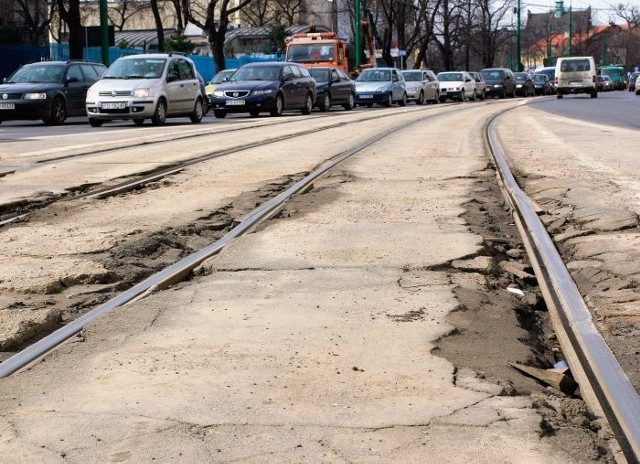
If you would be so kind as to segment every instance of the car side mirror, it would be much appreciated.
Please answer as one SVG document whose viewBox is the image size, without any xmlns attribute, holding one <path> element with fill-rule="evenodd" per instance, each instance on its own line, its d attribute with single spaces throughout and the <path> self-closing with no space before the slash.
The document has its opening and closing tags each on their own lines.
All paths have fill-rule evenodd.
<svg viewBox="0 0 640 464">
<path fill-rule="evenodd" d="M 335 76 L 332 76 L 331 81 L 333 83 L 340 82 L 340 81 L 339 77 Z"/>
<path fill-rule="evenodd" d="M 8 82 L 8 78 L 6 77 L 4 77 L 2 81 L 4 85 L 5 84 Z"/>
</svg>

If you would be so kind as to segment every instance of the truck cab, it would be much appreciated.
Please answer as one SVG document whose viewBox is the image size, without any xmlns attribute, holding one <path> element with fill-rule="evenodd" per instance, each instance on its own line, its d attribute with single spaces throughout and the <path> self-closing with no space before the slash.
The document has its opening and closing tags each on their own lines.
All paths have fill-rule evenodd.
<svg viewBox="0 0 640 464">
<path fill-rule="evenodd" d="M 317 33 L 298 33 L 288 40 L 286 46 L 286 60 L 301 63 L 308 67 L 329 66 L 337 67 L 346 73 L 349 73 L 348 67 L 347 46 L 346 41 L 340 38 L 333 32 L 321 32 Z"/>
</svg>

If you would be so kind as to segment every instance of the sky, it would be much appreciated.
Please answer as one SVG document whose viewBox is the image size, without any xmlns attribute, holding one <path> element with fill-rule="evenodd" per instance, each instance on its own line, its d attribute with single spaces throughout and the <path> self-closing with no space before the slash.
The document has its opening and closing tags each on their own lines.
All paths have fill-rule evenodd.
<svg viewBox="0 0 640 464">
<path fill-rule="evenodd" d="M 566 10 L 571 5 L 574 10 L 580 10 L 585 9 L 591 6 L 593 18 L 595 24 L 607 24 L 612 20 L 617 23 L 621 22 L 620 18 L 616 17 L 610 5 L 616 5 L 620 3 L 640 8 L 640 0 L 564 0 L 564 6 Z M 555 0 L 521 0 L 521 7 L 524 14 L 528 9 L 533 13 L 543 13 L 555 8 Z"/>
</svg>

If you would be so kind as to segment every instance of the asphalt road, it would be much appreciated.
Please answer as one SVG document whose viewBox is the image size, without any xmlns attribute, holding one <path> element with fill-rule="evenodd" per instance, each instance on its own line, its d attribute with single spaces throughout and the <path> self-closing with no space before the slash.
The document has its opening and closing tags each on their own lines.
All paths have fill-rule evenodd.
<svg viewBox="0 0 640 464">
<path fill-rule="evenodd" d="M 640 119 L 637 112 L 640 108 L 640 96 L 636 96 L 634 92 L 624 91 L 599 92 L 597 100 L 592 100 L 589 95 L 583 94 L 566 96 L 562 99 L 542 100 L 535 104 L 536 109 L 563 116 L 581 120 L 624 128 L 640 128 Z"/>
</svg>

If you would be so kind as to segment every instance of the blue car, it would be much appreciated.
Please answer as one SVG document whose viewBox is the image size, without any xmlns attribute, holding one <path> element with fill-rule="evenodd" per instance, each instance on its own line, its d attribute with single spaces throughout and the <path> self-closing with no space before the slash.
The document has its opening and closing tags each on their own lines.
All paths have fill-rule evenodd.
<svg viewBox="0 0 640 464">
<path fill-rule="evenodd" d="M 375 104 L 390 106 L 396 102 L 401 106 L 405 106 L 407 101 L 407 95 L 405 81 L 400 71 L 397 68 L 383 67 L 381 68 L 370 68 L 363 70 L 356 80 L 356 101 L 357 105 L 372 107 Z"/>
<path fill-rule="evenodd" d="M 222 119 L 229 113 L 248 113 L 253 116 L 257 116 L 262 112 L 269 112 L 271 116 L 280 116 L 286 110 L 299 110 L 304 114 L 309 114 L 316 99 L 317 92 L 315 79 L 311 75 L 306 67 L 292 62 L 264 62 L 246 64 L 237 70 L 228 81 L 217 86 L 209 100 L 215 116 Z"/>
</svg>

